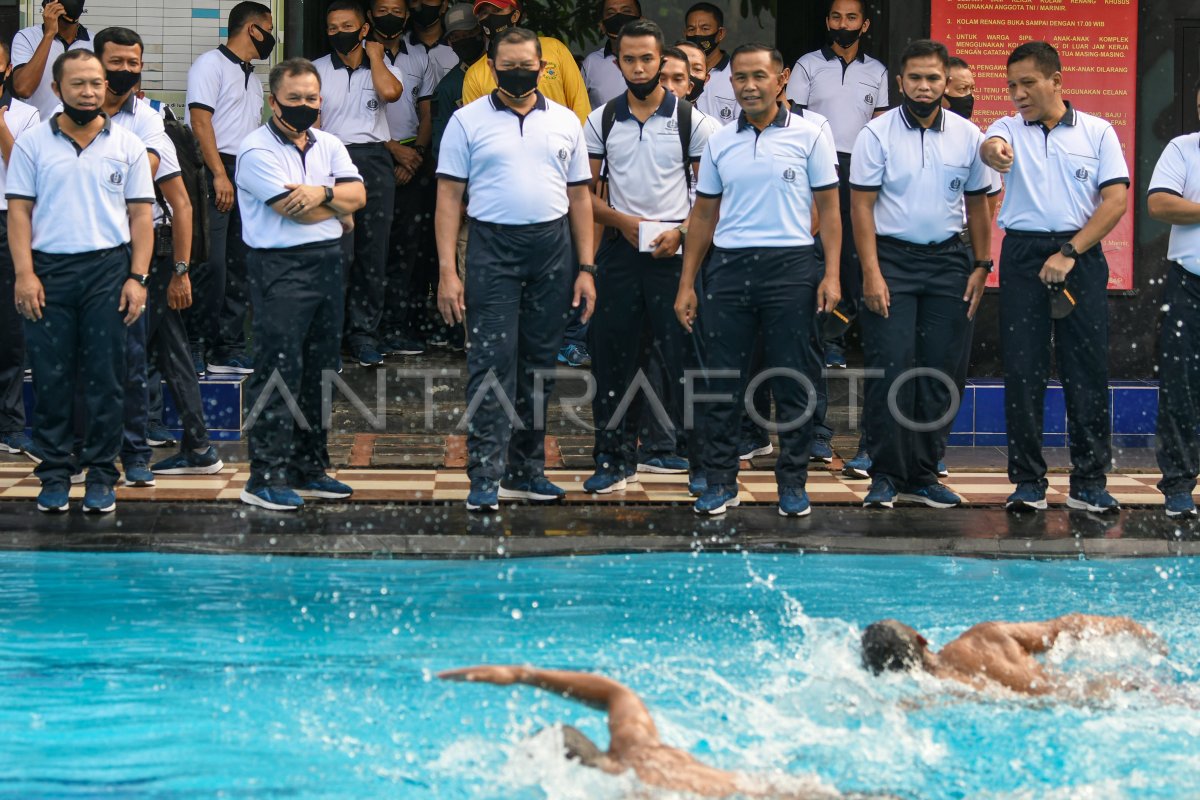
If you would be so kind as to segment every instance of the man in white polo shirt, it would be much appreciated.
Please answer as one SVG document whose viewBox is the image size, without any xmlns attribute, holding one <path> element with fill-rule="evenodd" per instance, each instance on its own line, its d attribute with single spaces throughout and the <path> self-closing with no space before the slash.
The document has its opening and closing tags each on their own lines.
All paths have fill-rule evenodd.
<svg viewBox="0 0 1200 800">
<path fill-rule="evenodd" d="M 1121 145 L 1110 123 L 1079 111 L 1062 99 L 1061 61 L 1055 48 L 1044 42 L 1030 42 L 1017 47 L 1008 59 L 1007 73 L 1010 96 L 1018 114 L 996 120 L 988 130 L 981 152 L 988 165 L 1007 176 L 998 225 L 1005 230 L 1000 266 L 1000 314 L 1002 357 L 1004 366 L 1009 479 L 1018 486 L 1006 504 L 1012 512 L 1045 509 L 1046 465 L 1042 455 L 1043 401 L 1049 375 L 1052 340 L 1065 394 L 1072 468 L 1068 506 L 1099 513 L 1116 512 L 1120 504 L 1106 490 L 1106 473 L 1111 464 L 1111 431 L 1108 385 L 1108 266 L 1100 243 L 1126 213 L 1129 176 Z"/>
<path fill-rule="evenodd" d="M 14 68 L 12 78 L 13 94 L 37 108 L 42 119 L 48 119 L 60 101 L 52 88 L 51 66 L 60 55 L 69 50 L 92 48 L 90 33 L 80 22 L 85 0 L 42 0 L 42 22 L 18 31 L 12 42 L 11 58 Z"/>
<path fill-rule="evenodd" d="M 27 319 L 25 331 L 36 396 L 33 437 L 46 456 L 35 472 L 42 482 L 39 511 L 67 510 L 74 427 L 73 398 L 82 383 L 85 413 L 83 442 L 78 455 L 79 466 L 88 471 L 83 510 L 101 513 L 115 509 L 116 458 L 122 442 L 122 381 L 125 370 L 125 326 L 136 322 L 145 310 L 146 284 L 153 245 L 152 205 L 154 193 L 146 147 L 133 133 L 111 123 L 101 112 L 106 84 L 105 70 L 92 51 L 78 49 L 61 55 L 52 67 L 53 85 L 65 109 L 18 140 L 8 167 L 9 241 L 16 271 L 16 309 Z"/>
<path fill-rule="evenodd" d="M 720 46 L 727 34 L 724 24 L 724 11 L 713 3 L 699 2 L 689 8 L 685 16 L 685 36 L 687 40 L 701 49 L 705 55 L 708 76 L 703 91 L 696 101 L 697 108 L 722 125 L 730 124 L 737 118 L 739 109 L 731 79 L 730 57 Z"/>
<path fill-rule="evenodd" d="M 969 318 L 974 315 L 990 271 L 990 220 L 986 196 L 991 186 L 991 173 L 978 154 L 983 134 L 967 121 L 940 108 L 947 80 L 949 54 L 942 43 L 919 39 L 909 44 L 901 56 L 898 83 L 904 103 L 869 123 L 859 135 L 853 153 L 852 200 L 857 246 L 863 269 L 865 313 L 861 315 L 867 368 L 883 374 L 868 380 L 864 414 L 873 420 L 871 487 L 864 506 L 891 509 L 897 498 L 941 509 L 960 505 L 961 498 L 938 481 L 937 469 L 941 436 L 941 426 L 930 426 L 957 411 L 949 386 L 960 359 Z M 961 237 L 964 200 L 974 253 L 974 263 Z M 913 369 L 932 370 L 937 374 L 912 376 Z"/>
<path fill-rule="evenodd" d="M 188 72 L 187 121 L 197 138 L 209 181 L 209 259 L 193 275 L 196 300 L 187 317 L 198 373 L 245 375 L 253 372 L 253 364 L 246 352 L 245 329 L 248 296 L 245 275 L 243 229 L 232 179 L 237 153 L 244 138 L 261 125 L 263 93 L 261 81 L 253 70 L 252 60 L 267 60 L 276 46 L 270 9 L 265 5 L 247 0 L 234 6 L 228 17 L 227 43 L 198 57 Z"/>
<path fill-rule="evenodd" d="M 440 271 L 438 305 L 448 325 L 466 321 L 470 336 L 468 351 L 468 471 L 471 481 L 467 510 L 497 511 L 499 498 L 556 501 L 566 493 L 545 478 L 544 428 L 556 356 L 570 309 L 585 303 L 584 323 L 595 306 L 594 265 L 581 264 L 576 278 L 575 252 L 585 261 L 593 251 L 593 223 L 587 150 L 577 116 L 549 100 L 536 88 L 546 66 L 537 35 L 517 26 L 499 33 L 489 44 L 489 65 L 498 90 L 456 111 L 447 128 L 439 156 L 439 198 L 436 223 Z M 456 257 L 466 185 L 470 186 L 471 233 L 467 253 L 466 288 L 458 277 Z"/>
<path fill-rule="evenodd" d="M 369 28 L 362 6 L 355 0 L 335 0 L 326 12 L 327 30 L 332 52 L 314 61 L 322 86 L 321 129 L 341 139 L 364 182 L 368 203 L 354 215 L 354 229 L 345 238 L 347 257 L 346 317 L 343 334 L 343 347 L 362 367 L 377 367 L 383 363 L 378 336 L 383 314 L 389 228 L 393 218 L 395 187 L 392 159 L 385 144 L 389 141 L 387 106 L 401 98 L 404 87 L 389 65 L 381 42 L 366 38 Z"/>
<path fill-rule="evenodd" d="M 15 278 L 11 253 L 8 245 L 7 200 L 3 195 L 8 164 L 15 141 L 39 124 L 40 117 L 36 108 L 12 96 L 8 90 L 0 98 L 0 452 L 23 453 L 36 463 L 41 461 L 41 452 L 25 432 L 26 422 L 23 399 L 25 350 L 22 316 L 6 300 L 13 296 Z M 0 42 L 0 74 L 7 76 L 11 74 L 8 46 Z"/>
<path fill-rule="evenodd" d="M 1192 496 L 1200 469 L 1200 441 L 1195 434 L 1200 422 L 1200 247 L 1200 132 L 1173 138 L 1160 156 L 1149 185 L 1148 208 L 1151 218 L 1171 225 L 1164 293 L 1159 356 L 1160 385 L 1156 443 L 1158 464 L 1163 477 L 1158 486 L 1164 495 L 1166 515 L 1172 518 L 1196 518 L 1197 512 Z M 1191 92 L 1200 109 L 1200 85 Z"/>
<path fill-rule="evenodd" d="M 238 154 L 236 180 L 245 221 L 249 283 L 255 311 L 252 324 L 261 360 L 250 382 L 247 401 L 250 477 L 240 499 L 245 503 L 273 511 L 291 511 L 303 505 L 303 497 L 343 499 L 353 494 L 350 487 L 328 476 L 327 425 L 322 412 L 323 374 L 337 369 L 344 302 L 342 233 L 351 215 L 366 204 L 366 191 L 344 145 L 333 135 L 313 128 L 321 112 L 321 79 L 315 67 L 305 59 L 290 59 L 274 67 L 269 76 L 271 120 L 246 137 Z"/>
<path fill-rule="evenodd" d="M 643 15 L 639 0 L 604 0 L 601 4 L 599 27 L 606 39 L 603 47 L 589 54 L 584 58 L 580 70 L 588 95 L 591 107 L 595 110 L 626 91 L 625 81 L 618 65 L 615 44 L 619 33 L 625 25 L 640 19 Z"/>
<path fill-rule="evenodd" d="M 768 45 L 750 44 L 737 48 L 731 57 L 733 84 L 743 111 L 737 122 L 711 136 L 701 163 L 696 204 L 691 217 L 675 311 L 680 322 L 690 332 L 697 317 L 696 278 L 703 264 L 704 305 L 700 310 L 706 371 L 705 394 L 716 397 L 702 409 L 705 444 L 702 451 L 708 487 L 693 507 L 697 513 L 715 515 L 738 503 L 738 437 L 745 393 L 764 377 L 745 374 L 758 334 L 763 336 L 767 366 L 778 413 L 781 452 L 776 468 L 781 516 L 804 516 L 810 512 L 806 485 L 819 366 L 809 340 L 815 312 L 832 310 L 839 298 L 838 269 L 841 233 L 837 205 L 837 156 L 819 127 L 794 114 L 778 99 L 784 83 L 783 55 Z M 826 260 L 824 272 L 818 267 L 813 246 L 812 206 L 818 206 Z"/>
<path fill-rule="evenodd" d="M 407 39 L 409 46 L 423 49 L 428 56 L 433 70 L 435 85 L 452 69 L 458 66 L 459 58 L 447 42 L 448 31 L 444 19 L 450 5 L 449 0 L 408 0 L 409 21 Z"/>
<path fill-rule="evenodd" d="M 674 321 L 673 307 L 682 268 L 681 249 L 690 209 L 689 190 L 708 139 L 720 127 L 712 120 L 665 90 L 659 79 L 663 55 L 663 32 L 655 22 L 640 20 L 624 25 L 614 44 L 627 88 L 625 94 L 594 110 L 584 128 L 595 189 L 607 188 L 606 197 L 593 193 L 593 216 L 606 232 L 596 257 L 598 305 L 590 324 L 590 345 L 596 389 L 593 405 L 596 439 L 593 454 L 597 472 L 583 484 L 586 492 L 607 493 L 625 488 L 627 471 L 634 468 L 650 472 L 684 472 L 689 464 L 675 456 L 686 437 L 683 428 L 683 374 L 689 345 L 685 331 Z M 649 398 L 647 411 L 660 414 L 667 441 L 663 452 L 646 454 L 646 464 L 626 463 L 637 446 L 639 419 L 631 416 L 625 397 L 639 370 L 648 368 L 651 353 L 656 353 L 665 373 L 661 395 Z M 642 353 L 643 325 L 649 327 L 649 350 Z M 687 123 L 686 151 L 681 127 Z"/>
</svg>

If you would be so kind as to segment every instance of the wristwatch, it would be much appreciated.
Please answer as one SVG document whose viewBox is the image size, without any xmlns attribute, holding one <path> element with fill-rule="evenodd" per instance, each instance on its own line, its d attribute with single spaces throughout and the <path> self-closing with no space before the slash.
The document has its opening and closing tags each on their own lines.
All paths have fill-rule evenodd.
<svg viewBox="0 0 1200 800">
<path fill-rule="evenodd" d="M 587 273 L 593 276 L 597 275 L 597 267 L 592 264 L 579 264 L 579 271 L 582 272 Z"/>
<path fill-rule="evenodd" d="M 427 155 L 428 149 L 425 145 L 419 144 L 415 144 L 411 147 L 423 158 Z"/>
<path fill-rule="evenodd" d="M 326 186 L 324 189 L 325 197 L 324 204 L 328 205 L 328 204 L 333 202 L 334 198 L 334 190 L 330 187 Z"/>
<path fill-rule="evenodd" d="M 1060 250 L 1061 255 L 1068 258 L 1075 259 L 1079 256 L 1078 252 L 1074 246 L 1069 242 L 1063 244 Z"/>
<path fill-rule="evenodd" d="M 190 269 L 188 262 L 184 261 L 179 261 L 174 264 L 173 273 L 177 276 L 183 276 L 188 274 Z"/>
<path fill-rule="evenodd" d="M 131 271 L 128 275 L 127 280 L 131 280 L 135 281 L 144 288 L 148 285 L 149 274 L 141 274 Z"/>
<path fill-rule="evenodd" d="M 680 233 L 682 237 L 685 241 L 688 234 L 688 228 L 686 224 L 681 224 L 676 228 Z"/>
<path fill-rule="evenodd" d="M 974 263 L 974 269 L 985 269 L 989 274 L 994 270 L 994 260 L 976 260 Z"/>
</svg>

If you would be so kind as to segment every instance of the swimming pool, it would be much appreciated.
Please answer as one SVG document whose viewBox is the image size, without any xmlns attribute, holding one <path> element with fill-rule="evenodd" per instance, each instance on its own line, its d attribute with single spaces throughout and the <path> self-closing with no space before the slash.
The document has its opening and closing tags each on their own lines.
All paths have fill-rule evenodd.
<svg viewBox="0 0 1200 800">
<path fill-rule="evenodd" d="M 1147 692 L 1125 693 L 1096 706 L 1046 705 L 1010 698 L 965 698 L 908 677 L 869 678 L 858 666 L 857 631 L 869 621 L 892 615 L 913 624 L 937 647 L 978 619 L 1041 619 L 1070 611 L 1131 614 L 1153 626 L 1173 648 L 1169 662 L 1132 668 L 1186 701 L 1200 702 L 1197 568 L 1191 560 L 1081 562 L 984 561 L 892 556 L 716 555 L 615 556 L 494 562 L 367 562 L 241 557 L 19 553 L 0 556 L 0 798 L 126 797 L 600 799 L 621 797 L 624 783 L 550 756 L 553 733 L 537 731 L 560 720 L 575 724 L 604 746 L 608 737 L 600 714 L 530 689 L 441 683 L 434 671 L 479 662 L 518 662 L 604 672 L 642 693 L 666 741 L 724 768 L 816 776 L 824 786 L 925 798 L 1170 798 L 1200 796 L 1200 713 Z M 1144 655 L 1120 644 L 1074 655 L 1074 661 L 1129 671 Z"/>
</svg>

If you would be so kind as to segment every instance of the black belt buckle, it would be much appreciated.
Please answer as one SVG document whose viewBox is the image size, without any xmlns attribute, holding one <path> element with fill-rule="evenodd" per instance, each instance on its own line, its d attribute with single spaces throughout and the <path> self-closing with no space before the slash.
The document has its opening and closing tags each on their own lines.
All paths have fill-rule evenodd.
<svg viewBox="0 0 1200 800">
<path fill-rule="evenodd" d="M 1057 320 L 1063 319 L 1070 315 L 1075 309 L 1077 302 L 1067 287 L 1065 283 L 1049 284 L 1048 289 L 1050 296 L 1050 315 L 1052 319 Z"/>
</svg>

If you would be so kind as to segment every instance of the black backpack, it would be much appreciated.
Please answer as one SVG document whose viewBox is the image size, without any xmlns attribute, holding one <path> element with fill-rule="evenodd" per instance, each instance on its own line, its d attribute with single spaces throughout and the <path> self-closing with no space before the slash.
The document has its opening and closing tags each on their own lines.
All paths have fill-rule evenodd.
<svg viewBox="0 0 1200 800">
<path fill-rule="evenodd" d="M 690 154 L 690 146 L 692 138 L 692 117 L 693 105 L 687 100 L 679 99 L 677 117 L 686 185 L 690 193 L 694 180 Z M 604 148 L 604 155 L 607 156 L 607 141 L 615 124 L 617 103 L 622 98 L 618 97 L 605 105 L 602 115 L 602 144 Z M 608 169 L 606 157 L 599 183 L 602 198 L 607 199 Z"/>
<path fill-rule="evenodd" d="M 196 139 L 190 128 L 173 113 L 169 106 L 164 108 L 164 128 L 175 147 L 183 182 L 192 206 L 192 246 L 190 263 L 196 265 L 208 261 L 209 226 L 208 209 L 209 201 L 204 162 Z M 167 218 L 167 224 L 171 225 L 171 212 L 156 184 L 156 197 Z"/>
</svg>

